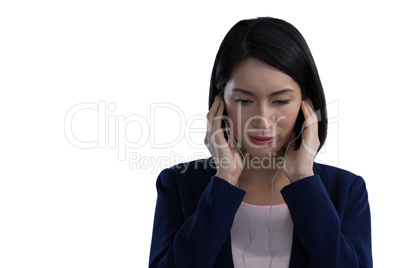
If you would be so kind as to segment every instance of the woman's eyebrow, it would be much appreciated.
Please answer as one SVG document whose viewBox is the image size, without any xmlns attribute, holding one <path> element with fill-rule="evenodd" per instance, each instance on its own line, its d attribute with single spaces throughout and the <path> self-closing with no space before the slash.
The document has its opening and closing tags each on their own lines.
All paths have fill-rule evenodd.
<svg viewBox="0 0 402 268">
<path fill-rule="evenodd" d="M 289 88 L 286 88 L 281 90 L 273 92 L 268 96 L 274 96 L 282 94 L 288 92 L 293 92 L 295 91 Z M 250 91 L 243 89 L 239 88 L 235 88 L 231 91 L 234 92 L 236 92 L 237 91 L 247 95 L 254 96 L 256 96 L 256 94 Z"/>
</svg>

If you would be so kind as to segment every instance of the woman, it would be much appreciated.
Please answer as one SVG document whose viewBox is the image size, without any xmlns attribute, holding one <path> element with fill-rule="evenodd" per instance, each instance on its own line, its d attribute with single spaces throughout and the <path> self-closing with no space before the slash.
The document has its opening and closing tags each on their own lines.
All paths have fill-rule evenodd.
<svg viewBox="0 0 402 268">
<path fill-rule="evenodd" d="M 324 93 L 313 58 L 303 37 L 294 26 L 282 20 L 267 17 L 239 21 L 226 35 L 218 51 L 212 72 L 209 99 L 208 126 L 205 143 L 213 157 L 176 165 L 162 171 L 157 180 L 158 197 L 156 207 L 149 267 L 224 267 L 321 267 L 372 267 L 370 209 L 364 180 L 351 172 L 314 162 L 315 157 L 325 141 L 327 129 L 327 119 Z"/>
</svg>

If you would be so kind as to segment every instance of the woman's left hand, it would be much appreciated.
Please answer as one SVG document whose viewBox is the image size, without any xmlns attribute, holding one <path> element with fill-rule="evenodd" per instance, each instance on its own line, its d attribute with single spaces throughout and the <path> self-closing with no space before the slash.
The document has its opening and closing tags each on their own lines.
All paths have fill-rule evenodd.
<svg viewBox="0 0 402 268">
<path fill-rule="evenodd" d="M 302 142 L 298 150 L 294 150 L 294 145 L 289 146 L 288 152 L 285 157 L 283 169 L 285 174 L 292 183 L 301 179 L 314 175 L 313 170 L 313 163 L 319 147 L 320 145 L 320 141 L 318 135 L 318 119 L 313 106 L 310 99 L 309 101 L 302 101 L 301 105 L 301 109 L 305 119 L 305 125 L 304 132 L 300 135 L 302 135 Z M 286 149 L 289 144 L 292 141 L 296 138 L 296 134 L 293 132 L 290 138 L 286 144 Z"/>
</svg>

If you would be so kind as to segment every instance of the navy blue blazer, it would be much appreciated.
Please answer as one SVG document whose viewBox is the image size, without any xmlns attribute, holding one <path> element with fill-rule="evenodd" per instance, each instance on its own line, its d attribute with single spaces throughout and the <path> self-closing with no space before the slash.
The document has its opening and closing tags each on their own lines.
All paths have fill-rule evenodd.
<svg viewBox="0 0 402 268">
<path fill-rule="evenodd" d="M 158 196 L 156 206 L 150 254 L 149 267 L 204 268 L 214 267 L 225 268 L 233 268 L 230 231 L 237 211 L 246 192 L 215 176 L 217 170 L 212 157 L 179 164 L 165 169 L 159 175 L 156 182 Z M 315 162 L 313 166 L 314 175 L 285 186 L 281 193 L 289 209 L 294 226 L 292 248 L 289 267 L 347 268 L 362 267 L 372 267 L 371 234 L 370 212 L 366 187 L 363 178 L 348 171 Z"/>
</svg>

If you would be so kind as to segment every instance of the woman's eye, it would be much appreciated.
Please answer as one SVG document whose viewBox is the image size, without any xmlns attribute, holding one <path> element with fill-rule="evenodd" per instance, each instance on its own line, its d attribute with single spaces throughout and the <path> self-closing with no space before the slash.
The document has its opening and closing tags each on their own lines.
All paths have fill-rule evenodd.
<svg viewBox="0 0 402 268">
<path fill-rule="evenodd" d="M 289 100 L 277 100 L 272 103 L 281 104 L 288 104 L 289 102 Z"/>
<path fill-rule="evenodd" d="M 239 102 L 243 104 L 249 103 L 249 100 L 237 99 L 235 99 L 235 103 L 239 103 Z"/>
<path fill-rule="evenodd" d="M 287 104 L 291 101 L 289 100 L 277 100 L 273 101 L 274 104 L 278 104 L 280 105 Z M 250 100 L 239 99 L 235 99 L 235 103 L 247 104 L 251 102 Z"/>
</svg>

